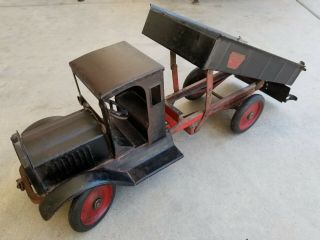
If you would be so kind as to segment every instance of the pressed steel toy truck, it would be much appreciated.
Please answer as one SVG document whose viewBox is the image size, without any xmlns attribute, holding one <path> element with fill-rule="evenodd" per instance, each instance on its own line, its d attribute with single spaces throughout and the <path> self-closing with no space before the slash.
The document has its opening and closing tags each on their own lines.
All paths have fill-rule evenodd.
<svg viewBox="0 0 320 240">
<path fill-rule="evenodd" d="M 20 172 L 21 178 L 17 180 L 18 188 L 26 191 L 31 200 L 39 205 L 41 216 L 47 221 L 66 200 L 72 200 L 69 215 L 69 221 L 72 228 L 77 231 L 86 231 L 92 228 L 104 217 L 111 205 L 115 194 L 116 184 L 133 186 L 183 157 L 172 140 L 172 134 L 183 130 L 190 134 L 196 133 L 209 116 L 219 111 L 227 109 L 236 109 L 231 122 L 231 129 L 238 134 L 250 128 L 260 116 L 264 106 L 264 97 L 253 92 L 260 90 L 281 102 L 298 99 L 289 93 L 291 88 L 286 85 L 292 85 L 299 74 L 305 67 L 303 62 L 296 63 L 248 45 L 239 39 L 187 19 L 153 5 L 152 5 L 142 33 L 169 49 L 174 93 L 164 97 L 163 66 L 136 49 L 125 41 L 89 53 L 70 62 L 76 85 L 79 91 L 78 99 L 82 109 L 66 116 L 53 116 L 35 122 L 21 133 L 16 133 L 10 138 L 21 163 Z M 232 75 L 249 85 L 226 96 L 217 95 L 213 90 Z M 174 106 L 175 101 L 184 97 L 190 100 L 201 98 L 205 94 L 203 109 L 191 113 L 185 114 Z M 184 81 L 183 88 L 179 88 L 176 54 L 197 66 Z M 95 110 L 84 97 L 79 86 L 81 82 L 94 96 L 99 106 L 99 111 Z"/>
</svg>

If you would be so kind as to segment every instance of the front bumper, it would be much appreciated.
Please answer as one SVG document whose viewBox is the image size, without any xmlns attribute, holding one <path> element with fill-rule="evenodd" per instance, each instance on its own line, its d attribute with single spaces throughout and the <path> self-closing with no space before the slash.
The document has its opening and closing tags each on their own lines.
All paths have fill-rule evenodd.
<svg viewBox="0 0 320 240">
<path fill-rule="evenodd" d="M 38 179 L 36 174 L 31 163 L 25 150 L 24 149 L 23 144 L 21 140 L 20 134 L 17 131 L 16 133 L 12 135 L 11 140 L 13 144 L 16 153 L 18 157 L 21 164 L 19 171 L 21 176 L 21 178 L 17 180 L 17 187 L 22 190 L 26 190 L 28 194 L 29 197 L 35 194 L 39 197 L 39 195 L 35 193 L 32 187 L 32 186 L 35 188 L 36 192 L 41 194 L 45 192 L 43 187 L 39 180 Z M 31 192 L 32 190 L 33 194 Z"/>
<path fill-rule="evenodd" d="M 19 170 L 21 178 L 20 178 L 16 180 L 17 184 L 17 188 L 21 190 L 22 191 L 26 190 L 26 192 L 31 201 L 36 204 L 40 204 L 44 198 L 44 196 L 41 196 L 36 193 L 35 193 L 27 176 L 25 171 L 24 170 L 23 166 L 20 166 Z"/>
</svg>

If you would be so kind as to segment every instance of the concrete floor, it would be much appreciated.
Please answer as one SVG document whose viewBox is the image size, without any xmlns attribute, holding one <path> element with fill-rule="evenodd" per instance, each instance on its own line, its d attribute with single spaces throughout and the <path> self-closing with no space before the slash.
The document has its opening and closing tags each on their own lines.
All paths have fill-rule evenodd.
<svg viewBox="0 0 320 240">
<path fill-rule="evenodd" d="M 251 44 L 296 61 L 305 60 L 308 71 L 301 74 L 291 91 L 299 97 L 298 102 L 279 103 L 266 96 L 265 111 L 255 126 L 243 135 L 232 135 L 229 126 L 233 111 L 222 112 L 211 118 L 197 135 L 191 136 L 183 133 L 173 136 L 176 143 L 185 156 L 182 160 L 135 187 L 119 187 L 114 203 L 106 218 L 92 231 L 82 234 L 76 233 L 69 228 L 67 219 L 68 203 L 48 222 L 41 220 L 37 206 L 30 202 L 25 193 L 19 192 L 15 187 L 19 164 L 9 139 L 16 129 L 20 131 L 34 121 L 46 116 L 66 114 L 79 109 L 76 97 L 76 90 L 68 64 L 70 60 L 90 51 L 122 40 L 126 40 L 165 66 L 166 91 L 171 92 L 168 51 L 141 34 L 142 28 L 149 8 L 148 1 L 87 1 L 80 3 L 73 1 L 52 0 L 49 5 L 45 0 L 11 1 L 0 0 L 0 150 L 1 154 L 0 167 L 0 239 L 162 239 L 225 239 L 229 240 L 262 239 L 320 239 L 320 123 L 319 45 L 320 37 L 320 22 L 294 0 L 246 1 L 229 0 L 201 1 L 201 5 L 191 5 L 189 1 L 153 1 L 162 6 L 234 35 L 240 35 Z M 221 94 L 241 86 L 240 81 L 232 80 L 220 88 Z M 181 82 L 193 66 L 179 59 Z M 181 100 L 180 107 L 186 111 L 200 105 L 202 101 L 193 103 Z"/>
</svg>

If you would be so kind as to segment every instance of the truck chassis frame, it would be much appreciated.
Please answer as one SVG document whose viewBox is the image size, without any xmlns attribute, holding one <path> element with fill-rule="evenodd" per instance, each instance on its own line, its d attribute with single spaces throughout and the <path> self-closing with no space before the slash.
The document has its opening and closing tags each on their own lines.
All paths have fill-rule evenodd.
<svg viewBox="0 0 320 240">
<path fill-rule="evenodd" d="M 165 116 L 167 127 L 172 134 L 179 132 L 183 130 L 191 135 L 199 131 L 204 122 L 213 114 L 226 109 L 236 109 L 242 102 L 256 91 L 262 88 L 264 84 L 262 80 L 255 82 L 226 96 L 221 96 L 213 91 L 218 86 L 228 78 L 232 74 L 221 72 L 214 73 L 211 69 L 206 71 L 206 78 L 181 89 L 179 88 L 178 67 L 176 60 L 176 54 L 170 50 L 170 62 L 172 74 L 172 79 L 174 92 L 166 97 Z M 185 115 L 173 105 L 176 101 L 191 94 L 196 94 L 198 93 L 205 93 L 205 103 L 202 110 L 189 113 Z M 212 102 L 213 96 L 217 97 L 220 100 Z"/>
</svg>

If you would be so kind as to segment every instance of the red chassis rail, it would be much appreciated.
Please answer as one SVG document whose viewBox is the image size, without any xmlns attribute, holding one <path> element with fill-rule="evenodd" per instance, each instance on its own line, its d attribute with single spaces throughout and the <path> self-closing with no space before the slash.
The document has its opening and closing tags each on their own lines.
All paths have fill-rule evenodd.
<svg viewBox="0 0 320 240">
<path fill-rule="evenodd" d="M 166 97 L 165 116 L 165 120 L 168 128 L 172 134 L 185 130 L 187 133 L 192 134 L 196 133 L 207 119 L 211 115 L 219 111 L 234 108 L 240 105 L 244 100 L 262 87 L 264 83 L 262 80 L 251 84 L 244 88 L 238 90 L 224 97 L 222 97 L 212 91 L 213 89 L 219 85 L 232 74 L 221 72 L 213 73 L 213 70 L 207 70 L 206 78 L 179 90 L 178 78 L 178 74 L 176 60 L 176 55 L 174 52 L 170 52 L 170 59 L 174 92 Z M 181 111 L 174 106 L 175 101 L 189 95 L 198 93 L 205 93 L 205 102 L 204 109 L 184 115 Z M 220 99 L 216 102 L 212 102 L 212 94 Z"/>
</svg>

